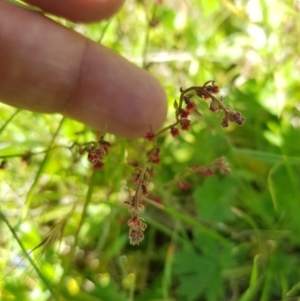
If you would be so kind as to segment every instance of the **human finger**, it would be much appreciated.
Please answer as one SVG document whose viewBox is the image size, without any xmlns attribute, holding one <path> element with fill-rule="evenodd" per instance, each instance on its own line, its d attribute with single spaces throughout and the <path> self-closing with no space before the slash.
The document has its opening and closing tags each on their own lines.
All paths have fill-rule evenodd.
<svg viewBox="0 0 300 301">
<path fill-rule="evenodd" d="M 148 131 L 151 125 L 154 131 L 162 124 L 166 115 L 166 98 L 163 90 L 155 78 L 145 71 L 138 68 L 112 51 L 91 41 L 80 35 L 40 15 L 5 2 L 0 2 L 0 99 L 4 102 L 13 106 L 34 111 L 49 113 L 58 112 L 82 122 L 96 129 L 102 130 L 104 129 L 115 134 L 128 137 L 137 137 L 142 136 Z"/>
<path fill-rule="evenodd" d="M 26 0 L 26 2 L 32 5 L 36 6 L 40 8 L 44 11 L 52 14 L 66 18 L 75 22 L 85 22 L 85 23 L 97 21 L 108 18 L 112 15 L 117 12 L 124 2 L 124 0 L 49 0 Z"/>
</svg>

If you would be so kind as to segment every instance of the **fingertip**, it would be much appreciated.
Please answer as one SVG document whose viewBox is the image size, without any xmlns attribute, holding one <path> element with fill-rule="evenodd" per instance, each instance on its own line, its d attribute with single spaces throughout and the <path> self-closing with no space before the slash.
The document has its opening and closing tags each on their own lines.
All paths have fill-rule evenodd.
<svg viewBox="0 0 300 301">
<path fill-rule="evenodd" d="M 93 43 L 89 43 L 82 63 L 81 74 L 76 91 L 70 99 L 64 113 L 69 116 L 85 123 L 96 129 L 102 130 L 105 129 L 109 132 L 130 138 L 142 137 L 149 131 L 150 127 L 155 131 L 159 129 L 166 117 L 167 109 L 166 95 L 163 89 L 157 80 L 147 72 L 137 67 L 118 55 L 112 51 L 102 46 Z"/>
</svg>

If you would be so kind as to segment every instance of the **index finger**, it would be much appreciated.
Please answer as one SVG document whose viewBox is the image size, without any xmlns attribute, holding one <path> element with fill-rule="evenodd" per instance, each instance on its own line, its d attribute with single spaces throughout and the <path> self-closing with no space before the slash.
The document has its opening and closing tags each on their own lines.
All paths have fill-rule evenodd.
<svg viewBox="0 0 300 301">
<path fill-rule="evenodd" d="M 135 66 L 109 49 L 95 43 L 76 33 L 40 15 L 0 0 L 0 99 L 8 104 L 33 111 L 49 113 L 58 112 L 82 122 L 96 129 L 108 131 L 121 136 L 134 137 L 142 136 L 148 131 L 150 126 L 155 130 L 159 128 L 165 119 L 167 106 L 165 93 L 159 83 L 147 72 Z"/>
<path fill-rule="evenodd" d="M 83 22 L 87 23 L 97 21 L 108 18 L 112 15 L 121 7 L 125 0 L 25 0 L 25 2 L 38 7 L 44 11 L 52 14 L 66 18 L 75 22 Z"/>
</svg>

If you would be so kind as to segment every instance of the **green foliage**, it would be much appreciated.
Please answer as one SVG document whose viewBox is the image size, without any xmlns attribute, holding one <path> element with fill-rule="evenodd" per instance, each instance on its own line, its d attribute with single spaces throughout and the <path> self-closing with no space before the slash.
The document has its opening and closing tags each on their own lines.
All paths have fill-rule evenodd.
<svg viewBox="0 0 300 301">
<path fill-rule="evenodd" d="M 222 222 L 229 222 L 233 220 L 234 216 L 230 208 L 232 204 L 232 200 L 235 199 L 236 185 L 235 181 L 229 177 L 221 180 L 215 177 L 205 179 L 205 180 L 202 186 L 196 188 L 194 192 L 194 197 L 197 208 L 198 215 L 201 220 L 208 222 L 212 225 Z"/>
<path fill-rule="evenodd" d="M 273 1 L 204 1 L 200 0 L 180 1 L 165 1 L 160 5 L 155 5 L 154 1 L 134 1 L 128 0 L 123 9 L 109 21 L 83 26 L 52 17 L 57 21 L 118 52 L 137 65 L 146 68 L 160 80 L 168 95 L 169 115 L 165 125 L 174 124 L 175 112 L 179 105 L 180 87 L 198 86 L 213 78 L 220 87 L 225 104 L 241 112 L 247 118 L 242 128 L 232 122 L 226 130 L 220 126 L 221 117 L 217 117 L 209 111 L 207 102 L 197 100 L 197 111 L 192 116 L 191 129 L 177 137 L 167 134 L 159 137 L 161 163 L 154 168 L 154 177 L 149 179 L 149 193 L 142 216 L 149 227 L 144 231 L 145 239 L 139 246 L 131 246 L 128 241 L 128 224 L 130 214 L 125 204 L 135 187 L 133 180 L 134 166 L 145 163 L 147 144 L 142 140 L 128 140 L 110 135 L 104 137 L 111 145 L 103 170 L 93 171 L 85 153 L 79 151 L 99 139 L 93 130 L 75 121 L 56 115 L 39 114 L 0 105 L 0 200 L 0 299 L 4 301 L 13 300 L 159 301 L 215 301 L 298 300 L 300 295 L 300 170 L 299 139 L 300 135 L 299 46 L 300 23 L 298 2 L 277 0 Z M 230 174 L 223 173 L 212 164 L 224 156 L 231 170 Z M 209 175 L 198 168 L 210 167 L 214 173 Z"/>
<path fill-rule="evenodd" d="M 182 300 L 198 300 L 201 295 L 205 296 L 205 300 L 213 301 L 214 300 L 226 300 L 222 277 L 222 271 L 232 267 L 232 246 L 223 246 L 207 237 L 198 234 L 193 241 L 195 245 L 193 249 L 190 247 L 185 250 L 178 252 L 175 258 L 174 273 L 178 275 L 179 281 L 178 294 Z"/>
</svg>

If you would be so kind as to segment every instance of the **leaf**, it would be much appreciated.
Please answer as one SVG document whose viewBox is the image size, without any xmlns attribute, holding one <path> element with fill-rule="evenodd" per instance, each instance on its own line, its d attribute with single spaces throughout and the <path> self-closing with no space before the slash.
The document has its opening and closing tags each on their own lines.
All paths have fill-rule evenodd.
<svg viewBox="0 0 300 301">
<path fill-rule="evenodd" d="M 178 100 L 175 100 L 173 105 L 174 109 L 176 109 L 177 110 L 179 105 L 177 101 Z"/>
<path fill-rule="evenodd" d="M 209 300 L 220 300 L 223 292 L 221 274 L 221 267 L 217 258 L 213 258 L 208 254 L 201 255 L 192 250 L 179 252 L 176 256 L 176 263 L 174 269 L 179 278 L 178 295 L 182 297 L 180 300 L 185 300 L 190 301 L 197 300 L 200 296 L 209 295 Z"/>
<path fill-rule="evenodd" d="M 193 195 L 195 202 L 197 206 L 197 211 L 198 215 L 201 219 L 213 224 L 220 222 L 232 221 L 234 219 L 234 215 L 231 211 L 230 207 L 233 203 L 236 191 L 234 180 L 232 178 L 228 177 L 221 179 L 217 177 L 209 177 L 211 178 L 206 178 L 203 185 L 196 188 Z"/>
</svg>

